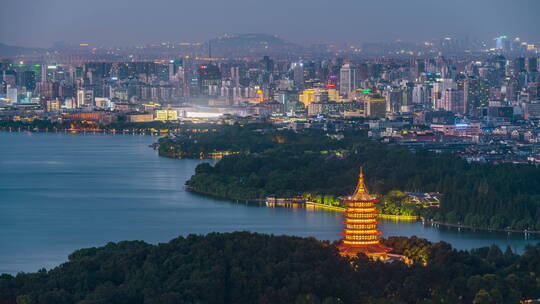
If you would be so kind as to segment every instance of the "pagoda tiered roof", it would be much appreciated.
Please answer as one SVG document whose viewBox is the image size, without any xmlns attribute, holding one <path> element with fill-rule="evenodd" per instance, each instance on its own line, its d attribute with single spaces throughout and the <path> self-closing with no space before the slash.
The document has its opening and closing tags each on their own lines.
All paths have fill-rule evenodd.
<svg viewBox="0 0 540 304">
<path fill-rule="evenodd" d="M 374 196 L 370 195 L 365 184 L 362 168 L 360 168 L 360 172 L 356 189 L 352 195 L 341 200 L 347 204 L 347 208 L 345 212 L 345 220 L 343 224 L 348 225 L 341 234 L 345 237 L 338 247 L 341 255 L 350 256 L 355 256 L 360 253 L 362 253 L 374 258 L 381 259 L 387 259 L 387 255 L 392 249 L 380 243 L 379 237 L 382 233 L 377 230 L 376 226 L 379 222 L 376 218 L 378 212 L 374 205 L 379 201 Z"/>
</svg>

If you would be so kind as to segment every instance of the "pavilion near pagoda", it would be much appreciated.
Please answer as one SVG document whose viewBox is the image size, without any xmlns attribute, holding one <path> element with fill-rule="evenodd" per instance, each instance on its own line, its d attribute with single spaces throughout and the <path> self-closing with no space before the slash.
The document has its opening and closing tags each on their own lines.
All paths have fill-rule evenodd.
<svg viewBox="0 0 540 304">
<path fill-rule="evenodd" d="M 342 224 L 346 225 L 343 234 L 343 238 L 338 246 L 341 256 L 355 256 L 362 253 L 373 259 L 380 260 L 389 260 L 388 253 L 393 249 L 386 246 L 380 242 L 380 238 L 381 232 L 377 230 L 377 226 L 378 222 L 377 217 L 378 212 L 375 205 L 379 201 L 374 196 L 370 195 L 365 185 L 362 169 L 361 167 L 356 189 L 353 195 L 342 199 L 343 202 L 346 203 L 345 220 Z"/>
</svg>

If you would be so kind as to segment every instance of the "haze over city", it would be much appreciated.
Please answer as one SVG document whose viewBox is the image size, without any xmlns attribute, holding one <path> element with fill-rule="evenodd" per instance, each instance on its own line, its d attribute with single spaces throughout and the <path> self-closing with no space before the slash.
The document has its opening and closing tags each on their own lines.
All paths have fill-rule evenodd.
<svg viewBox="0 0 540 304">
<path fill-rule="evenodd" d="M 466 0 L 444 1 L 413 0 L 407 1 L 304 0 L 286 1 L 239 0 L 225 1 L 216 0 L 184 1 L 158 0 L 154 1 L 128 0 L 108 1 L 104 0 L 86 1 L 54 0 L 47 1 L 25 0 L 5 0 L 0 5 L 0 42 L 11 45 L 38 47 L 50 47 L 55 41 L 65 41 L 71 43 L 89 43 L 101 45 L 136 45 L 166 41 L 203 41 L 227 33 L 269 33 L 294 42 L 307 44 L 311 43 L 376 42 L 397 40 L 418 41 L 441 38 L 445 36 L 476 39 L 488 39 L 501 35 L 519 36 L 532 42 L 540 41 L 538 13 L 540 9 L 540 1 L 534 0 L 507 1 L 503 0 Z"/>
</svg>

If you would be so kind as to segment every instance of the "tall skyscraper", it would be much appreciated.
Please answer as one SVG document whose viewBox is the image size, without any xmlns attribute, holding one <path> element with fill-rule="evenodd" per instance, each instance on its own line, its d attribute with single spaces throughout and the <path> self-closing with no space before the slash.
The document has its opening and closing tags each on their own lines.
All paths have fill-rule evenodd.
<svg viewBox="0 0 540 304">
<path fill-rule="evenodd" d="M 214 86 L 219 86 L 221 83 L 221 71 L 216 65 L 212 64 L 203 65 L 199 66 L 198 73 L 198 80 L 200 93 L 203 95 L 209 95 L 211 90 L 209 89 Z"/>
<path fill-rule="evenodd" d="M 296 87 L 303 87 L 304 85 L 304 72 L 303 63 L 301 62 L 297 62 L 292 64 L 293 79 Z"/>
<path fill-rule="evenodd" d="M 339 89 L 340 95 L 345 96 L 349 95 L 349 93 L 353 92 L 356 88 L 356 69 L 350 64 L 344 64 L 340 70 L 340 87 Z"/>
<path fill-rule="evenodd" d="M 240 78 L 239 67 L 231 67 L 231 78 L 234 87 L 239 87 L 240 85 Z"/>
<path fill-rule="evenodd" d="M 465 113 L 471 113 L 472 111 L 480 106 L 480 91 L 479 80 L 475 78 L 468 78 L 464 80 L 464 88 L 463 86 L 464 94 L 464 99 Z"/>
</svg>

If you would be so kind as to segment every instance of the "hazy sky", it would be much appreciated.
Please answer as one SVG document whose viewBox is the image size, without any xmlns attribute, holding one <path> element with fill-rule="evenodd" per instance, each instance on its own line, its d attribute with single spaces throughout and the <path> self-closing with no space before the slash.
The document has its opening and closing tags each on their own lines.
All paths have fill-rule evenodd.
<svg viewBox="0 0 540 304">
<path fill-rule="evenodd" d="M 444 36 L 489 38 L 499 34 L 518 35 L 532 42 L 540 42 L 540 0 L 226 0 L 15 0 L 0 0 L 0 42 L 15 45 L 48 47 L 55 41 L 115 45 L 131 45 L 165 41 L 201 41 L 226 33 L 270 33 L 298 43 L 327 42 L 352 42 L 401 40 L 422 40 Z"/>
</svg>

